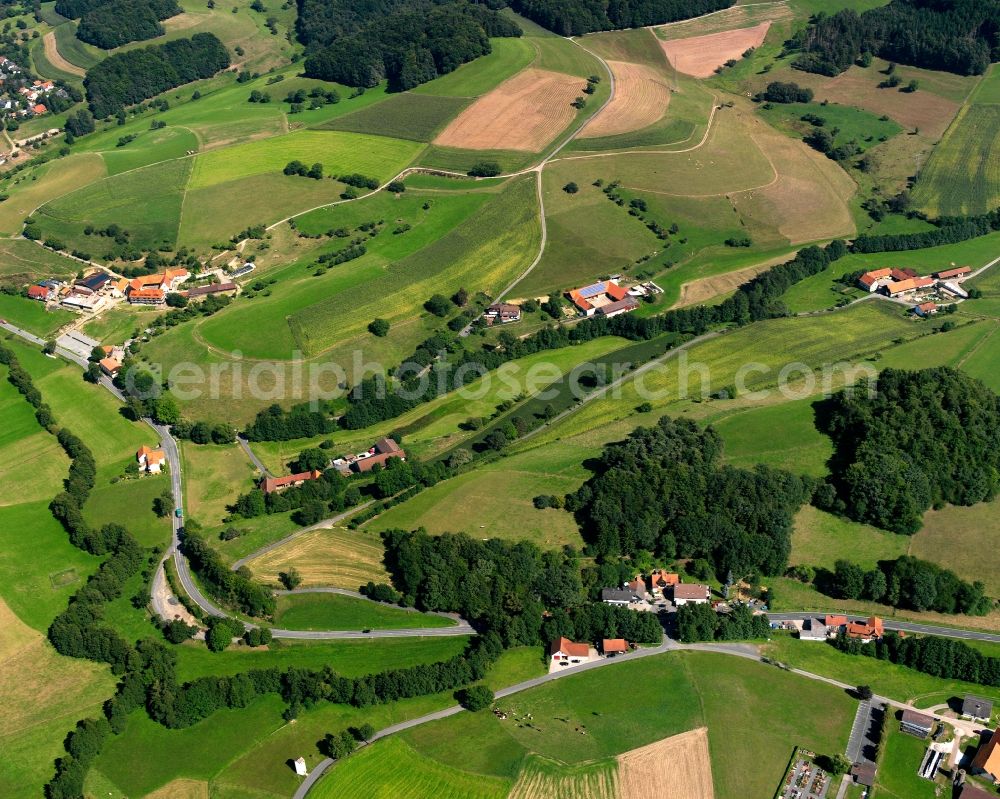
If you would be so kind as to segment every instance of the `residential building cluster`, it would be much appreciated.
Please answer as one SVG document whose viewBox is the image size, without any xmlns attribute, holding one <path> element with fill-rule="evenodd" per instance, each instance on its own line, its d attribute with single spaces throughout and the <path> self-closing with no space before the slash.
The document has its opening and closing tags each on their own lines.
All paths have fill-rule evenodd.
<svg viewBox="0 0 1000 799">
<path fill-rule="evenodd" d="M 336 469 L 346 475 L 368 473 L 377 465 L 384 466 L 391 457 L 405 460 L 406 454 L 396 441 L 390 438 L 381 438 L 365 452 L 340 457 L 329 462 L 328 467 Z M 261 490 L 268 494 L 289 488 L 300 486 L 309 481 L 319 479 L 323 473 L 320 469 L 313 470 L 280 477 L 263 476 L 258 484 Z"/>
<path fill-rule="evenodd" d="M 639 575 L 619 588 L 608 587 L 601 590 L 601 601 L 608 604 L 637 609 L 651 609 L 651 605 L 660 602 L 672 602 L 676 608 L 687 604 L 704 604 L 710 602 L 711 592 L 707 585 L 683 583 L 679 574 L 661 570 L 655 570 L 650 574 L 648 583 L 643 576 Z"/>
<path fill-rule="evenodd" d="M 68 96 L 64 89 L 56 86 L 53 81 L 34 79 L 17 64 L 8 58 L 0 56 L 0 106 L 6 116 L 12 116 L 18 119 L 29 119 L 49 113 L 48 98 L 55 95 L 68 100 Z"/>
<path fill-rule="evenodd" d="M 968 294 L 960 285 L 961 281 L 971 275 L 973 270 L 969 266 L 952 267 L 932 273 L 928 276 L 921 276 L 915 270 L 906 268 L 883 268 L 866 272 L 858 278 L 858 287 L 870 293 L 877 293 L 889 298 L 912 303 L 914 314 L 925 318 L 937 312 L 939 300 L 962 300 L 967 298 Z"/>
</svg>

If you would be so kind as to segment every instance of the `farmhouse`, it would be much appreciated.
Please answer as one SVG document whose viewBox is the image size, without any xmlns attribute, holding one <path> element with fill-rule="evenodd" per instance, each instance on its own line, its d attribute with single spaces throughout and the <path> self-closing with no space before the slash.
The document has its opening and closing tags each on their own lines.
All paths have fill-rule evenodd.
<svg viewBox="0 0 1000 799">
<path fill-rule="evenodd" d="M 30 299 L 38 300 L 44 302 L 49 298 L 52 292 L 49 288 L 39 285 L 33 285 L 28 288 L 27 294 Z"/>
<path fill-rule="evenodd" d="M 678 584 L 673 587 L 673 602 L 677 607 L 687 604 L 703 604 L 709 602 L 710 596 L 710 590 L 708 586 L 699 584 Z"/>
<path fill-rule="evenodd" d="M 288 488 L 288 487 L 299 486 L 308 481 L 319 479 L 322 475 L 322 471 L 317 470 L 304 472 L 282 477 L 266 477 L 262 478 L 259 484 L 264 493 L 268 494 Z"/>
<path fill-rule="evenodd" d="M 972 269 L 968 266 L 964 266 L 941 271 L 934 273 L 934 277 L 940 280 L 947 280 L 964 277 L 971 273 Z"/>
<path fill-rule="evenodd" d="M 120 278 L 109 282 L 106 287 L 107 290 L 110 295 L 115 298 L 120 298 L 124 297 L 130 282 L 125 278 Z"/>
<path fill-rule="evenodd" d="M 610 317 L 634 310 L 639 306 L 634 297 L 630 296 L 627 290 L 612 281 L 608 280 L 570 291 L 567 295 L 577 308 L 579 312 L 585 316 L 600 315 Z"/>
<path fill-rule="evenodd" d="M 111 357 L 107 357 L 99 361 L 99 365 L 102 372 L 109 377 L 113 378 L 117 375 L 121 368 L 121 363 L 116 359 Z"/>
<path fill-rule="evenodd" d="M 912 277 L 902 280 L 886 283 L 882 288 L 883 292 L 890 297 L 897 297 L 912 293 L 920 289 L 929 287 L 933 285 L 935 281 L 931 278 L 919 277 Z"/>
<path fill-rule="evenodd" d="M 972 762 L 970 770 L 972 774 L 985 774 L 996 780 L 1000 780 L 1000 734 L 993 730 L 988 741 L 981 743 Z"/>
<path fill-rule="evenodd" d="M 618 655 L 627 653 L 630 649 L 627 640 L 618 638 L 620 639 L 603 639 L 601 650 L 606 657 L 613 657 Z"/>
<path fill-rule="evenodd" d="M 553 641 L 550 645 L 550 655 L 553 663 L 560 665 L 575 665 L 586 661 L 589 657 L 589 644 L 573 642 L 563 636 L 558 639 Z"/>
<path fill-rule="evenodd" d="M 993 706 L 991 701 L 977 697 L 966 695 L 963 701 L 961 712 L 962 716 L 981 721 L 988 722 L 992 715 Z"/>
<path fill-rule="evenodd" d="M 805 641 L 825 641 L 829 635 L 829 628 L 820 619 L 812 618 L 804 621 L 799 632 L 799 639 Z"/>
<path fill-rule="evenodd" d="M 185 268 L 174 268 L 165 270 L 162 274 L 146 275 L 135 278 L 130 281 L 126 290 L 126 295 L 130 303 L 137 304 L 160 304 L 164 302 L 166 293 L 176 291 L 178 285 L 188 279 L 189 273 Z"/>
<path fill-rule="evenodd" d="M 933 302 L 926 302 L 916 306 L 913 310 L 916 315 L 925 318 L 937 313 L 939 307 Z"/>
<path fill-rule="evenodd" d="M 644 580 L 641 575 L 637 575 L 633 581 L 627 583 L 625 587 L 632 592 L 635 597 L 642 601 L 648 601 L 649 597 Z"/>
<path fill-rule="evenodd" d="M 138 289 L 130 289 L 128 293 L 128 303 L 133 304 L 157 305 L 165 303 L 165 294 L 160 288 L 140 288 Z"/>
<path fill-rule="evenodd" d="M 137 452 L 136 457 L 140 469 L 150 473 L 160 473 L 165 457 L 163 450 L 156 449 L 156 450 L 144 445 Z"/>
<path fill-rule="evenodd" d="M 865 643 L 884 637 L 884 628 L 882 620 L 880 618 L 872 616 L 865 622 L 854 622 L 848 621 L 846 625 L 846 633 L 849 638 L 860 640 Z"/>
<path fill-rule="evenodd" d="M 491 305 L 487 308 L 485 316 L 489 325 L 495 322 L 502 324 L 517 322 L 521 320 L 521 311 L 520 306 L 507 303 L 496 303 Z"/>
<path fill-rule="evenodd" d="M 680 582 L 679 574 L 666 572 L 665 570 L 659 569 L 652 572 L 650 578 L 651 587 L 654 592 L 661 591 L 668 587 L 678 585 Z"/>
<path fill-rule="evenodd" d="M 861 288 L 869 292 L 874 292 L 885 282 L 891 277 L 892 270 L 888 268 L 870 271 L 864 274 L 859 278 L 858 283 Z"/>
<path fill-rule="evenodd" d="M 367 452 L 347 459 L 351 470 L 361 473 L 369 472 L 376 465 L 384 466 L 389 459 L 394 457 L 405 461 L 405 452 L 394 439 L 382 438 L 375 442 L 374 446 Z"/>
<path fill-rule="evenodd" d="M 900 723 L 900 730 L 920 738 L 926 738 L 931 732 L 935 723 L 933 717 L 908 709 L 902 711 Z"/>
</svg>

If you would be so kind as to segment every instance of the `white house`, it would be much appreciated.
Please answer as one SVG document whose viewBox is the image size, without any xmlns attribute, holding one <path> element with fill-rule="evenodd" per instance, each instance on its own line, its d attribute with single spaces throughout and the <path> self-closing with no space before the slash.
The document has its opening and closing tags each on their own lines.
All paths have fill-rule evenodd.
<svg viewBox="0 0 1000 799">
<path fill-rule="evenodd" d="M 137 461 L 140 469 L 153 474 L 160 473 L 165 459 L 165 453 L 161 450 L 156 450 L 144 445 L 137 452 Z"/>
<path fill-rule="evenodd" d="M 673 587 L 673 602 L 675 606 L 681 606 L 687 604 L 701 604 L 708 603 L 710 599 L 710 590 L 708 586 L 699 584 L 678 584 Z"/>
</svg>

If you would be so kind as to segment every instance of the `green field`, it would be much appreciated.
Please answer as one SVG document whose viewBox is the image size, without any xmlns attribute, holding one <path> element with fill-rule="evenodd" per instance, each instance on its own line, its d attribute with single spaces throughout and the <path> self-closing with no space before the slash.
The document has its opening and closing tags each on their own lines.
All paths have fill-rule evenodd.
<svg viewBox="0 0 1000 799">
<path fill-rule="evenodd" d="M 973 104 L 963 108 L 921 173 L 914 194 L 915 203 L 930 215 L 958 215 L 986 213 L 1000 203 L 1000 133 L 1000 105 L 986 104 Z"/>
<path fill-rule="evenodd" d="M 496 213 L 507 212 L 506 195 L 496 198 L 473 193 L 433 198 L 427 211 L 422 207 L 429 198 L 410 191 L 398 200 L 384 192 L 359 202 L 313 212 L 296 221 L 303 233 L 317 233 L 341 227 L 353 230 L 366 221 L 386 220 L 390 224 L 366 244 L 369 253 L 316 277 L 310 267 L 315 259 L 293 264 L 271 275 L 279 279 L 268 297 L 241 302 L 203 323 L 198 331 L 210 344 L 229 350 L 237 349 L 253 357 L 289 358 L 294 348 L 313 354 L 351 337 L 372 338 L 365 327 L 377 315 L 396 323 L 419 312 L 421 304 L 437 289 L 420 289 L 420 283 L 442 286 L 440 272 L 447 269 L 445 258 L 460 258 L 467 243 L 462 226 L 489 198 L 504 205 Z M 412 226 L 405 234 L 395 235 L 390 231 L 401 222 Z M 337 251 L 346 246 L 335 239 L 323 249 Z M 451 266 L 464 272 L 472 265 L 463 261 Z M 262 325 L 270 332 L 265 340 L 256 334 Z M 365 285 L 364 296 L 355 293 Z"/>
<path fill-rule="evenodd" d="M 523 38 L 491 39 L 492 53 L 460 66 L 454 71 L 422 85 L 413 90 L 413 94 L 431 96 L 469 98 L 476 97 L 486 93 L 530 64 L 534 60 L 536 53 L 531 39 Z"/>
<path fill-rule="evenodd" d="M 38 301 L 28 299 L 24 297 L 0 293 L 0 318 L 16 326 L 42 338 L 46 338 L 54 334 L 57 330 L 75 319 L 76 315 L 69 311 L 62 309 L 47 310 L 45 305 Z"/>
<path fill-rule="evenodd" d="M 710 421 L 725 443 L 725 461 L 748 470 L 759 463 L 814 477 L 824 477 L 827 473 L 827 461 L 834 452 L 829 438 L 816 429 L 812 399 L 804 399 L 740 411 Z"/>
<path fill-rule="evenodd" d="M 112 176 L 48 203 L 39 210 L 35 217 L 44 234 L 60 240 L 69 247 L 103 258 L 108 245 L 100 236 L 85 236 L 84 229 L 88 224 L 100 230 L 114 223 L 128 231 L 133 246 L 154 250 L 162 246 L 172 250 L 176 246 L 185 186 L 191 173 L 191 159 L 179 159 Z"/>
<path fill-rule="evenodd" d="M 282 595 L 279 600 L 273 624 L 285 629 L 313 630 L 318 629 L 345 630 L 421 628 L 445 627 L 453 625 L 450 620 L 436 615 L 410 612 L 362 599 L 334 594 Z"/>
<path fill-rule="evenodd" d="M 807 505 L 800 510 L 795 519 L 790 560 L 792 565 L 802 565 L 833 570 L 836 562 L 849 554 L 851 560 L 865 569 L 874 569 L 878 561 L 895 559 L 907 553 L 911 542 L 910 537 L 895 534 L 829 514 Z"/>
<path fill-rule="evenodd" d="M 178 126 L 149 131 L 123 147 L 117 147 L 113 150 L 102 151 L 102 155 L 107 165 L 108 174 L 112 175 L 140 168 L 155 163 L 184 157 L 190 151 L 196 151 L 200 148 L 197 136 L 189 129 Z"/>
<path fill-rule="evenodd" d="M 49 277 L 64 278 L 75 275 L 81 264 L 24 239 L 0 240 L 0 280 L 9 281 L 18 286 L 31 280 L 35 281 Z"/>
<path fill-rule="evenodd" d="M 189 184 L 190 189 L 204 188 L 264 173 L 280 173 L 288 162 L 296 159 L 310 165 L 316 162 L 322 162 L 326 176 L 357 172 L 385 181 L 396 174 L 411 161 L 421 148 L 415 142 L 345 132 L 305 130 L 289 134 L 210 151 L 197 156 Z"/>
<path fill-rule="evenodd" d="M 873 113 L 849 106 L 832 103 L 824 105 L 814 103 L 775 103 L 768 109 L 761 108 L 760 113 L 768 123 L 782 130 L 801 136 L 814 129 L 812 124 L 801 120 L 802 115 L 811 114 L 826 121 L 820 129 L 834 134 L 833 143 L 836 148 L 851 142 L 855 144 L 862 152 L 877 145 L 881 140 L 890 138 L 902 132 L 902 127 L 890 119 L 883 120 Z"/>
<path fill-rule="evenodd" d="M 888 722 L 890 730 L 880 758 L 875 789 L 879 795 L 893 799 L 934 799 L 940 794 L 940 789 L 935 782 L 921 778 L 917 773 L 927 749 L 927 742 L 898 730 L 894 713 Z"/>
<path fill-rule="evenodd" d="M 95 527 L 110 523 L 123 524 L 143 546 L 167 547 L 170 537 L 169 519 L 156 517 L 152 505 L 155 498 L 169 492 L 169 478 L 165 475 L 100 484 L 93 490 L 84 509 L 84 515 L 87 522 Z"/>
<path fill-rule="evenodd" d="M 461 771 L 425 758 L 397 737 L 361 751 L 334 769 L 330 776 L 320 782 L 314 792 L 318 799 L 349 796 L 363 796 L 375 799 L 420 799 L 433 796 L 443 799 L 505 799 L 510 787 L 510 782 Z"/>
<path fill-rule="evenodd" d="M 319 126 L 321 129 L 373 134 L 420 142 L 428 142 L 454 117 L 469 103 L 465 98 L 457 97 L 404 93 L 395 95 L 389 100 L 337 118 Z"/>
<path fill-rule="evenodd" d="M 741 659 L 702 653 L 684 653 L 654 657 L 568 677 L 499 701 L 499 706 L 517 714 L 503 721 L 488 713 L 464 714 L 415 728 L 399 739 L 383 741 L 337 765 L 316 787 L 320 796 L 427 796 L 425 791 L 410 793 L 391 763 L 398 761 L 411 764 L 412 781 L 445 796 L 476 796 L 466 780 L 478 775 L 480 790 L 504 790 L 523 769 L 575 775 L 582 769 L 614 769 L 613 756 L 687 730 L 707 725 L 715 794 L 720 799 L 768 795 L 777 784 L 794 744 L 832 753 L 844 747 L 855 704 L 839 690 Z M 731 736 L 734 725 L 742 731 L 739 737 Z M 518 721 L 530 715 L 531 723 Z"/>
</svg>

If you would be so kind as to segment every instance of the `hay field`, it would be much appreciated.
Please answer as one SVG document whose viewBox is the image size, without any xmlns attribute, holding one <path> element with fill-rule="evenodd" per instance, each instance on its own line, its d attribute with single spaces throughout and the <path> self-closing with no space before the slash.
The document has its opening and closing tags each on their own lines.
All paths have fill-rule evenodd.
<svg viewBox="0 0 1000 799">
<path fill-rule="evenodd" d="M 52 66 L 61 71 L 80 78 L 86 76 L 86 70 L 72 63 L 62 56 L 58 48 L 58 43 L 54 31 L 50 31 L 42 36 L 45 57 Z"/>
<path fill-rule="evenodd" d="M 277 581 L 278 573 L 294 566 L 303 577 L 303 587 L 322 586 L 336 587 L 354 590 L 368 581 L 388 582 L 388 574 L 382 563 L 384 549 L 379 537 L 363 531 L 349 531 L 344 528 L 330 528 L 304 533 L 286 544 L 251 561 L 248 565 L 258 579 L 268 582 Z"/>
<path fill-rule="evenodd" d="M 851 236 L 856 232 L 853 218 L 847 203 L 857 188 L 852 178 L 834 162 L 813 150 L 802 142 L 782 135 L 756 118 L 747 122 L 748 132 L 755 143 L 775 167 L 777 177 L 771 184 L 732 196 L 733 206 L 746 218 L 777 227 L 778 232 L 793 245 L 841 236 Z"/>
<path fill-rule="evenodd" d="M 622 134 L 642 129 L 660 120 L 666 114 L 671 96 L 670 89 L 666 79 L 661 73 L 649 66 L 620 61 L 608 61 L 615 79 L 617 92 L 612 100 L 586 127 L 581 134 L 582 139 Z"/>
<path fill-rule="evenodd" d="M 12 235 L 21 233 L 23 220 L 43 204 L 101 179 L 107 174 L 104 162 L 99 155 L 88 153 L 78 153 L 46 164 L 33 170 L 29 175 L 17 178 L 8 190 L 11 197 L 0 205 L 0 233 Z"/>
<path fill-rule="evenodd" d="M 723 65 L 727 60 L 741 58 L 746 49 L 759 47 L 763 42 L 771 25 L 771 21 L 764 21 L 752 27 L 730 30 L 682 39 L 672 39 L 661 43 L 669 62 L 679 71 L 699 78 L 707 78 L 713 75 L 716 68 Z"/>
<path fill-rule="evenodd" d="M 10 609 L 4 601 L 0 599 L 0 689 L 0 699 L 5 709 L 3 729 L 0 733 L 0 748 L 4 753 L 5 764 L 0 775 L 0 793 L 7 797 L 42 796 L 42 786 L 52 777 L 52 760 L 65 754 L 62 743 L 66 733 L 82 717 L 99 715 L 102 701 L 114 692 L 115 679 L 104 666 L 84 660 L 63 657 L 55 653 L 43 634 L 26 626 Z"/>
<path fill-rule="evenodd" d="M 581 95 L 583 86 L 579 78 L 560 73 L 531 68 L 523 71 L 479 99 L 459 114 L 434 140 L 435 145 L 476 150 L 509 150 L 529 152 L 539 152 L 573 121 L 577 111 L 570 105 L 574 98 Z"/>
<path fill-rule="evenodd" d="M 657 791 L 673 799 L 714 799 L 714 794 L 708 744 L 708 731 L 705 726 L 691 731 L 676 735 L 618 756 L 619 799 L 642 799 L 649 795 L 649 785 L 657 785 Z"/>
<path fill-rule="evenodd" d="M 620 794 L 616 762 L 608 760 L 577 766 L 571 766 L 536 755 L 529 754 L 507 799 L 546 799 L 559 796 L 577 799 L 618 799 L 624 795 Z M 642 795 L 649 796 L 648 785 Z"/>
<path fill-rule="evenodd" d="M 187 513 L 209 528 L 219 525 L 227 514 L 226 507 L 234 501 L 237 495 L 251 489 L 253 479 L 257 473 L 241 447 L 234 445 L 196 444 L 185 441 L 181 446 L 185 479 L 184 485 Z"/>
<path fill-rule="evenodd" d="M 919 176 L 913 196 L 916 205 L 931 215 L 964 215 L 985 213 L 1000 204 L 1000 104 L 972 104 L 964 107 L 935 150 L 931 158 Z"/>
<path fill-rule="evenodd" d="M 671 40 L 698 37 L 748 28 L 767 21 L 774 22 L 791 19 L 794 15 L 786 0 L 777 0 L 773 2 L 765 2 L 739 3 L 718 12 L 662 25 L 650 29 L 660 40 Z"/>
</svg>

